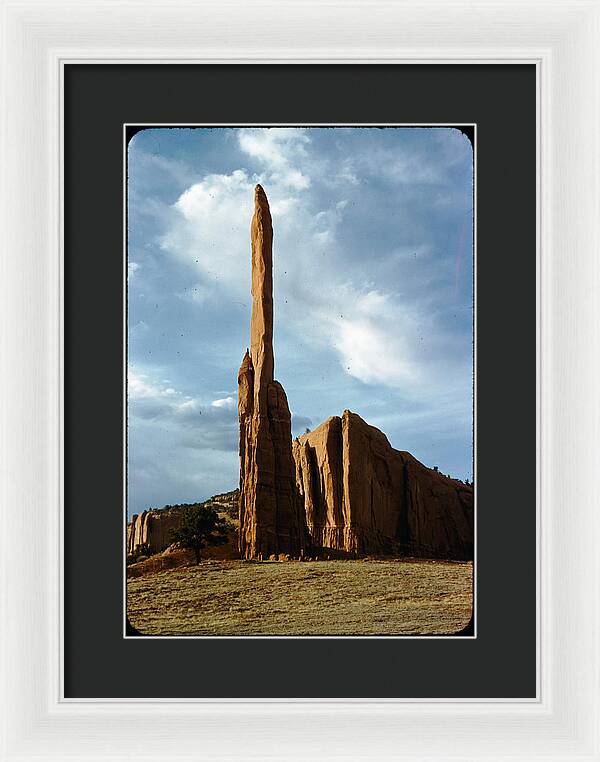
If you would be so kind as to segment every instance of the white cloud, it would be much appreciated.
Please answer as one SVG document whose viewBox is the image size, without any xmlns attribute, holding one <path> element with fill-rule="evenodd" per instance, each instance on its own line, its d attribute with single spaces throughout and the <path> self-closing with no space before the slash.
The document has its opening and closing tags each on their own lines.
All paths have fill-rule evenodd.
<svg viewBox="0 0 600 762">
<path fill-rule="evenodd" d="M 174 205 L 170 226 L 161 240 L 161 247 L 191 265 L 196 265 L 203 278 L 202 283 L 195 283 L 196 292 L 190 292 L 193 298 L 198 293 L 198 302 L 206 301 L 214 289 L 224 286 L 239 292 L 249 284 L 249 270 L 241 271 L 240 266 L 243 261 L 243 249 L 248 249 L 250 219 L 252 215 L 255 179 L 250 177 L 245 170 L 239 169 L 228 175 L 207 175 L 202 181 L 191 186 L 182 194 Z"/>
<path fill-rule="evenodd" d="M 371 292 L 364 297 L 357 297 L 356 310 L 351 310 L 352 317 L 333 319 L 337 329 L 334 335 L 333 345 L 340 355 L 342 365 L 347 373 L 365 383 L 401 386 L 416 379 L 417 369 L 413 360 L 410 356 L 401 332 L 401 323 L 395 325 L 396 330 L 391 330 L 390 310 L 383 296 Z"/>
<path fill-rule="evenodd" d="M 237 408 L 235 400 L 231 397 L 204 402 L 199 398 L 186 395 L 172 386 L 165 380 L 160 381 L 153 378 L 151 374 L 140 372 L 136 367 L 128 365 L 128 400 L 133 405 L 132 410 L 134 414 L 144 410 L 137 403 L 149 401 L 155 404 L 149 409 L 156 416 L 171 416 L 174 420 L 178 416 L 183 419 L 194 413 L 200 414 L 209 408 L 227 411 Z"/>
<path fill-rule="evenodd" d="M 128 264 L 128 278 L 129 280 L 133 278 L 138 271 L 140 270 L 141 266 L 140 264 L 134 261 L 129 261 Z"/>
<path fill-rule="evenodd" d="M 239 131 L 238 135 L 239 145 L 242 151 L 263 164 L 269 180 L 295 190 L 304 190 L 310 187 L 311 181 L 309 176 L 301 171 L 297 165 L 307 157 L 306 146 L 311 141 L 305 130 L 297 128 L 246 128 Z"/>
<path fill-rule="evenodd" d="M 210 401 L 188 395 L 154 378 L 150 372 L 143 372 L 130 365 L 128 369 L 128 406 L 130 423 L 135 423 L 134 428 L 152 423 L 155 427 L 155 435 L 160 438 L 167 436 L 174 437 L 179 448 L 201 449 L 206 448 L 227 451 L 237 451 L 237 405 L 232 397 Z"/>
<path fill-rule="evenodd" d="M 233 397 L 229 396 L 221 399 L 217 399 L 211 402 L 212 407 L 216 408 L 237 409 L 237 402 Z"/>
<path fill-rule="evenodd" d="M 170 388 L 160 387 L 150 381 L 148 375 L 138 372 L 129 365 L 128 371 L 127 384 L 128 397 L 130 400 L 149 399 L 154 399 L 172 396 L 174 390 Z"/>
<path fill-rule="evenodd" d="M 290 157 L 306 157 L 305 147 L 310 141 L 308 134 L 301 128 L 275 127 L 271 128 L 243 128 L 238 133 L 239 147 L 246 153 L 265 162 L 279 167 L 290 162 Z"/>
<path fill-rule="evenodd" d="M 196 221 L 219 213 L 224 203 L 237 196 L 240 191 L 245 192 L 250 184 L 246 171 L 237 168 L 231 175 L 215 174 L 206 176 L 202 181 L 191 186 L 181 195 L 175 205 L 186 219 Z"/>
</svg>

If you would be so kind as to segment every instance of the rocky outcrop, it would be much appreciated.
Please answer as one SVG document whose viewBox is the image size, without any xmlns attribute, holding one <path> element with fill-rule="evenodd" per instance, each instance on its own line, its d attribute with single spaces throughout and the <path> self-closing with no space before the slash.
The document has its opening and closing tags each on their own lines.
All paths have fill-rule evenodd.
<svg viewBox="0 0 600 762">
<path fill-rule="evenodd" d="M 381 431 L 369 425 L 357 415 L 345 410 L 342 417 L 331 417 L 313 431 L 295 440 L 293 446 L 297 487 L 304 504 L 308 529 L 314 549 L 331 548 L 359 555 L 389 553 L 401 555 L 462 560 L 473 558 L 473 490 L 471 486 L 445 476 L 425 466 L 408 453 L 395 450 Z"/>
<path fill-rule="evenodd" d="M 179 526 L 181 513 L 184 505 L 166 506 L 162 509 L 151 509 L 140 514 L 134 514 L 131 521 L 126 528 L 126 549 L 127 555 L 134 554 L 142 545 L 149 554 L 161 553 L 172 544 L 171 530 Z M 203 503 L 217 511 L 231 515 L 233 507 L 237 506 L 239 498 L 238 489 L 234 491 L 213 496 Z"/>
<path fill-rule="evenodd" d="M 295 468 L 292 452 L 291 417 L 284 389 L 274 378 L 272 271 L 272 222 L 267 198 L 261 186 L 257 185 L 255 191 L 255 208 L 251 226 L 252 264 L 252 309 L 249 352 L 245 354 L 238 375 L 238 411 L 240 427 L 240 495 L 239 510 L 240 526 L 239 539 L 241 556 L 251 559 L 283 556 L 298 557 L 303 555 L 307 540 L 303 508 L 296 489 Z"/>
<path fill-rule="evenodd" d="M 141 546 L 145 546 L 149 553 L 159 553 L 171 544 L 171 530 L 176 528 L 180 522 L 179 512 L 175 510 L 149 510 L 132 516 L 132 521 L 127 526 L 127 554 L 132 554 Z"/>
</svg>

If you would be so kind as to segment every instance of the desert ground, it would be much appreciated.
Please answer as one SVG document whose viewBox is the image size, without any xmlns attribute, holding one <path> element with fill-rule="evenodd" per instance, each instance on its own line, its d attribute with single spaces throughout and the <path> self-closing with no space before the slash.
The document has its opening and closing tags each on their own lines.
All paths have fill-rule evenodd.
<svg viewBox="0 0 600 762">
<path fill-rule="evenodd" d="M 390 635 L 451 634 L 463 629 L 469 622 L 472 610 L 473 563 L 469 562 L 453 562 L 403 558 L 390 560 L 376 559 L 266 562 L 210 559 L 195 565 L 147 573 L 127 579 L 127 612 L 130 623 L 143 635 L 200 635 L 223 636 L 280 635 Z"/>
</svg>

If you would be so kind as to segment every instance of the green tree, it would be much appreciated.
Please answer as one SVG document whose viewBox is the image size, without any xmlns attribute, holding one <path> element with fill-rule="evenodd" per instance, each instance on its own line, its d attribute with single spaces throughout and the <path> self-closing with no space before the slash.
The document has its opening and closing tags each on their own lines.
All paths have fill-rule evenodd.
<svg viewBox="0 0 600 762">
<path fill-rule="evenodd" d="M 230 529 L 229 523 L 218 515 L 216 511 L 208 506 L 195 504 L 186 506 L 183 510 L 181 524 L 171 531 L 172 540 L 184 548 L 188 548 L 194 551 L 196 563 L 200 562 L 200 551 L 208 545 L 220 545 L 227 542 Z"/>
</svg>

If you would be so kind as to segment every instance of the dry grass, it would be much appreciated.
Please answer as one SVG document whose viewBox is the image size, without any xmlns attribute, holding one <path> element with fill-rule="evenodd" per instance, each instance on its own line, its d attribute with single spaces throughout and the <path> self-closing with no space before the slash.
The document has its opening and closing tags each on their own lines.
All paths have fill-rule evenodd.
<svg viewBox="0 0 600 762">
<path fill-rule="evenodd" d="M 127 580 L 128 616 L 131 624 L 145 635 L 354 635 L 446 634 L 455 632 L 468 625 L 472 608 L 472 563 L 414 560 L 365 560 L 301 562 L 252 562 L 237 560 L 206 560 L 199 565 L 163 571 Z"/>
</svg>

